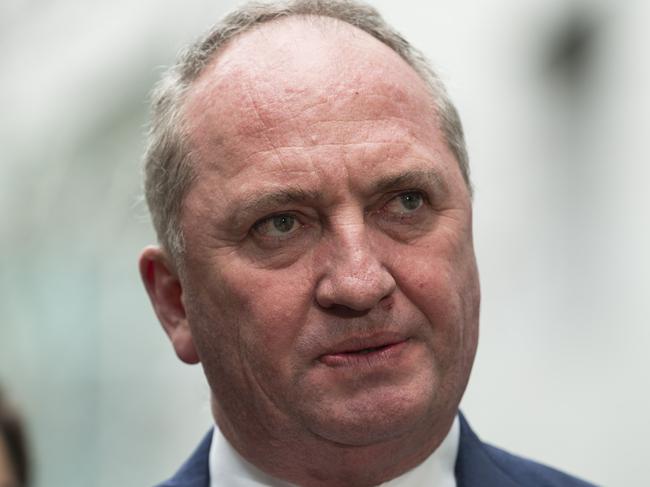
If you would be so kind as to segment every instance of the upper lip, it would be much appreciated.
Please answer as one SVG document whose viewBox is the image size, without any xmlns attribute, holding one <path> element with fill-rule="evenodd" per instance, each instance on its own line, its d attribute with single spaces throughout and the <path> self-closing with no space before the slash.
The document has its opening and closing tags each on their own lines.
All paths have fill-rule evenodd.
<svg viewBox="0 0 650 487">
<path fill-rule="evenodd" d="M 368 335 L 349 337 L 335 343 L 332 347 L 327 347 L 325 351 L 321 356 L 338 354 L 359 352 L 366 349 L 373 348 L 378 348 L 387 346 L 402 342 L 409 338 L 402 333 L 394 332 L 381 332 Z"/>
</svg>

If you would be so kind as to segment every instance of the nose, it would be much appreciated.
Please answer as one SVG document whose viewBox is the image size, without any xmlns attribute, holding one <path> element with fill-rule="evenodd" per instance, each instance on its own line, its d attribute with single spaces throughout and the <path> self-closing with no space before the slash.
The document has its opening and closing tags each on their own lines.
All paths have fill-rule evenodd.
<svg viewBox="0 0 650 487">
<path fill-rule="evenodd" d="M 395 289 L 396 283 L 393 276 L 373 249 L 364 224 L 356 226 L 349 226 L 339 230 L 337 235 L 328 243 L 328 252 L 321 256 L 324 271 L 316 286 L 316 300 L 321 307 L 328 309 L 343 307 L 357 312 L 369 311 L 385 298 L 389 297 Z"/>
</svg>

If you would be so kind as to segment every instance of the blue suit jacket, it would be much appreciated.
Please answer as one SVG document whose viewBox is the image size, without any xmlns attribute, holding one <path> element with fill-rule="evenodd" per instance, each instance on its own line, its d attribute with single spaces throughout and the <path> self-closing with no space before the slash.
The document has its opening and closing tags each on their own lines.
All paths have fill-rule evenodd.
<svg viewBox="0 0 650 487">
<path fill-rule="evenodd" d="M 455 469 L 457 487 L 594 487 L 593 485 L 548 467 L 511 454 L 481 442 L 471 429 L 461 413 L 460 418 L 461 429 L 459 449 Z M 205 437 L 192 455 L 172 478 L 157 487 L 209 487 L 209 477 L 208 456 L 212 435 L 211 431 Z"/>
</svg>

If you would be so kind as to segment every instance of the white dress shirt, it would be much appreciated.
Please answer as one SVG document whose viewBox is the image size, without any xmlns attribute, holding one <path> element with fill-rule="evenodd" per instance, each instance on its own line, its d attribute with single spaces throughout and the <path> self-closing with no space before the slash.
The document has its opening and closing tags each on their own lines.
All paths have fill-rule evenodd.
<svg viewBox="0 0 650 487">
<path fill-rule="evenodd" d="M 295 487 L 294 485 L 270 476 L 257 468 L 246 460 L 232 447 L 221 433 L 219 428 L 215 426 L 209 454 L 210 487 Z M 456 487 L 454 471 L 460 438 L 460 426 L 458 417 L 456 417 L 449 432 L 441 444 L 424 462 L 394 479 L 382 484 L 383 487 Z"/>
</svg>

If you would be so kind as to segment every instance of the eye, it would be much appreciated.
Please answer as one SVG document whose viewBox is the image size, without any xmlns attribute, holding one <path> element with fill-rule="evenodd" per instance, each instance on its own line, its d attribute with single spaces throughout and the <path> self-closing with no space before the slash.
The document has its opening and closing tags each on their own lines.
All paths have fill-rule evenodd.
<svg viewBox="0 0 650 487">
<path fill-rule="evenodd" d="M 300 225 L 296 217 L 290 214 L 277 214 L 263 219 L 257 222 L 253 227 L 254 231 L 263 237 L 278 238 L 288 237 L 298 229 Z"/>
<path fill-rule="evenodd" d="M 411 191 L 407 192 L 401 193 L 388 202 L 386 206 L 386 210 L 392 213 L 400 215 L 406 215 L 414 212 L 420 208 L 424 203 L 424 197 L 422 193 L 418 191 Z"/>
</svg>

